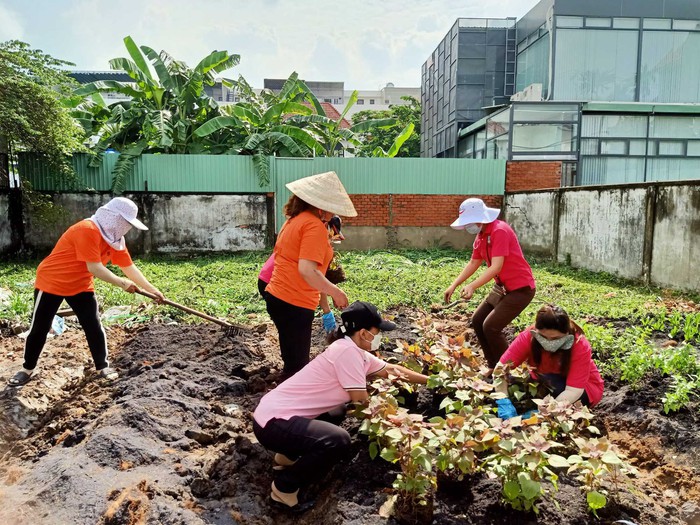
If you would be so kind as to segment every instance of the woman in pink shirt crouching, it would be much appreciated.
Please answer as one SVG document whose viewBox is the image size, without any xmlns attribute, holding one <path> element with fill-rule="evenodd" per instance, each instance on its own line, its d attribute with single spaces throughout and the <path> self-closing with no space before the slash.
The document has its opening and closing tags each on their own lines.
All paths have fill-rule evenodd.
<svg viewBox="0 0 700 525">
<path fill-rule="evenodd" d="M 291 510 L 304 511 L 313 503 L 299 503 L 299 489 L 323 477 L 334 464 L 344 458 L 350 447 L 351 438 L 347 431 L 332 423 L 316 418 L 329 413 L 345 413 L 344 405 L 349 402 L 363 404 L 368 400 L 367 377 L 401 376 L 413 383 L 426 384 L 427 377 L 399 365 L 389 364 L 369 353 L 380 348 L 381 332 L 396 329 L 396 324 L 383 319 L 375 306 L 365 302 L 354 302 L 341 313 L 342 324 L 329 336 L 330 346 L 302 369 L 263 397 L 255 411 L 253 429 L 258 440 L 265 448 L 275 451 L 276 475 L 271 488 L 272 500 Z"/>
<path fill-rule="evenodd" d="M 580 400 L 585 406 L 594 406 L 602 399 L 604 386 L 603 381 L 596 365 L 592 358 L 592 349 L 581 328 L 571 320 L 563 308 L 552 305 L 544 305 L 537 313 L 534 326 L 520 333 L 500 359 L 498 367 L 510 362 L 517 366 L 526 361 L 537 370 L 533 377 L 542 381 L 549 385 L 556 400 L 560 402 L 573 403 Z M 508 398 L 497 400 L 499 417 L 508 418 L 517 415 L 512 403 Z"/>
</svg>

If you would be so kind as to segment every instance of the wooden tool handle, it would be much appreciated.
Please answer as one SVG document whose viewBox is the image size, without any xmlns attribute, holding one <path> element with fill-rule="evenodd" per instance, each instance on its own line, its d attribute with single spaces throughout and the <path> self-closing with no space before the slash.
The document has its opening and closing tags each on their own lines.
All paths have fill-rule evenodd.
<svg viewBox="0 0 700 525">
<path fill-rule="evenodd" d="M 200 317 L 225 327 L 232 327 L 229 323 L 221 320 L 217 318 L 167 299 L 163 299 L 161 303 L 177 308 L 186 312 Z M 137 288 L 136 293 L 138 293 L 154 300 L 158 300 L 158 297 L 154 294 Z"/>
</svg>

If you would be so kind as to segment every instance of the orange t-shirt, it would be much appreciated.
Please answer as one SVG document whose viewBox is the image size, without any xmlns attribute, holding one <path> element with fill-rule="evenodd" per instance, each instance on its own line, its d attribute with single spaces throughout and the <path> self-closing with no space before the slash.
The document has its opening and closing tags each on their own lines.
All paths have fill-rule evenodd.
<svg viewBox="0 0 700 525">
<path fill-rule="evenodd" d="M 110 261 L 121 267 L 126 267 L 132 265 L 132 260 L 127 249 L 121 250 L 115 250 L 103 239 L 97 226 L 91 220 L 83 220 L 70 227 L 60 238 L 51 253 L 38 265 L 35 288 L 52 294 L 66 297 L 89 291 L 94 291 L 94 278 L 87 268 L 87 262 L 101 262 L 106 265 Z"/>
<path fill-rule="evenodd" d="M 333 255 L 333 250 L 330 244 L 327 227 L 317 216 L 310 212 L 306 211 L 288 220 L 280 232 L 275 247 L 275 264 L 271 280 L 265 291 L 281 300 L 293 305 L 314 310 L 318 305 L 320 297 L 319 291 L 309 285 L 298 271 L 298 265 L 300 258 L 316 262 L 320 271 L 325 274 Z"/>
</svg>

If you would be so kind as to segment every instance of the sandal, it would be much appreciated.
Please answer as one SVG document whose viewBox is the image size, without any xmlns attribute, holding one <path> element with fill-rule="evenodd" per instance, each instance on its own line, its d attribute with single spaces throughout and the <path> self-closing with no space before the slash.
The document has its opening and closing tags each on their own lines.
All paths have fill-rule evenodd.
<svg viewBox="0 0 700 525">
<path fill-rule="evenodd" d="M 105 379 L 109 381 L 113 381 L 117 379 L 118 379 L 119 375 L 117 371 L 109 367 L 107 367 L 100 370 L 98 370 L 98 374 L 100 377 Z"/>
<path fill-rule="evenodd" d="M 28 374 L 23 370 L 18 372 L 10 379 L 8 381 L 9 386 L 16 387 L 23 386 L 29 382 L 33 374 Z"/>
</svg>

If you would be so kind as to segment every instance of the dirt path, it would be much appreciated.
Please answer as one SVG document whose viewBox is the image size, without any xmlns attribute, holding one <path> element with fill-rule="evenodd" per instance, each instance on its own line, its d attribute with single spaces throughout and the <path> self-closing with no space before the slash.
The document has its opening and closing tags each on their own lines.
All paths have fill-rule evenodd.
<svg viewBox="0 0 700 525">
<path fill-rule="evenodd" d="M 91 365 L 81 332 L 75 329 L 51 341 L 41 359 L 42 375 L 20 390 L 5 389 L 0 394 L 0 430 L 0 523 L 5 524 L 283 524 L 392 524 L 378 515 L 396 474 L 393 466 L 381 460 L 370 461 L 363 438 L 355 436 L 351 461 L 336 468 L 321 486 L 310 489 L 316 496 L 316 507 L 302 516 L 290 516 L 271 509 L 268 497 L 272 475 L 270 455 L 253 438 L 250 415 L 261 395 L 273 385 L 274 373 L 280 365 L 275 330 L 229 340 L 218 327 L 150 324 L 130 333 L 115 327 L 109 333 L 114 363 L 122 377 L 110 385 L 82 372 Z M 617 519 L 629 519 L 638 525 L 700 523 L 700 514 L 692 506 L 698 494 L 697 420 L 689 416 L 662 418 L 650 395 L 643 398 L 616 387 L 608 393 L 599 411 L 610 434 L 636 461 L 641 473 L 635 495 L 625 493 L 600 522 L 588 514 L 579 487 L 564 478 L 558 498 L 560 509 L 546 501 L 538 517 L 507 510 L 499 502 L 499 486 L 480 475 L 459 484 L 441 486 L 436 497 L 435 524 L 483 524 L 530 523 L 542 525 L 609 523 Z M 21 361 L 22 341 L 14 337 L 0 339 L 0 379 L 4 380 Z M 397 311 L 398 337 L 415 338 L 414 311 Z M 443 318 L 447 329 L 461 330 L 466 319 L 457 312 Z M 350 419 L 345 426 L 355 435 L 358 422 Z M 323 338 L 318 334 L 313 343 L 321 348 Z"/>
</svg>

